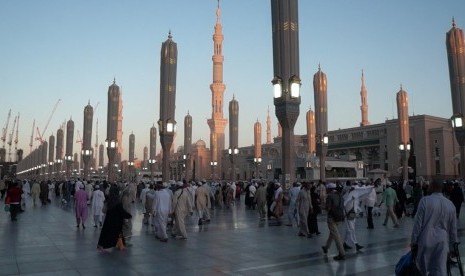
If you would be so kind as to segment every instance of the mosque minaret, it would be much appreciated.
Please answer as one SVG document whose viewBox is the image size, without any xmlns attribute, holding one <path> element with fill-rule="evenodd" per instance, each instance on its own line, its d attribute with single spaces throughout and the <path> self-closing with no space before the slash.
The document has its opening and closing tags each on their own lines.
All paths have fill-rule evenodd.
<svg viewBox="0 0 465 276">
<path fill-rule="evenodd" d="M 213 83 L 209 86 L 212 93 L 212 117 L 207 121 L 210 129 L 210 141 L 211 161 L 217 161 L 217 168 L 222 168 L 221 161 L 222 152 L 225 148 L 225 138 L 224 133 L 227 122 L 223 115 L 223 96 L 225 89 L 225 85 L 223 82 L 223 65 L 224 57 L 222 53 L 222 44 L 224 37 L 222 33 L 222 26 L 220 22 L 220 13 L 219 0 L 215 17 L 217 17 L 215 28 L 215 32 L 213 36 L 214 46 L 214 53 L 212 57 L 213 65 Z"/>
</svg>

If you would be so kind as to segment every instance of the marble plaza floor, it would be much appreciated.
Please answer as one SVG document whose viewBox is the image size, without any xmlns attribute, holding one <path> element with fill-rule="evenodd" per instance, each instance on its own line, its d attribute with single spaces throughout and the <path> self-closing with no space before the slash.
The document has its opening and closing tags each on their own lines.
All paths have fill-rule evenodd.
<svg viewBox="0 0 465 276">
<path fill-rule="evenodd" d="M 141 224 L 142 214 L 139 204 L 135 204 L 134 209 L 132 246 L 123 251 L 114 250 L 108 253 L 101 253 L 95 250 L 100 231 L 88 218 L 86 229 L 77 229 L 72 208 L 64 208 L 57 202 L 43 206 L 32 207 L 29 203 L 26 212 L 19 215 L 17 222 L 11 222 L 4 211 L 0 215 L 0 275 L 197 275 L 358 275 L 394 275 L 394 267 L 400 256 L 408 251 L 409 239 L 412 226 L 412 218 L 402 218 L 400 228 L 386 227 L 382 226 L 383 218 L 375 216 L 375 230 L 366 230 L 366 219 L 357 219 L 356 225 L 358 242 L 365 247 L 360 254 L 350 250 L 346 256 L 346 260 L 337 262 L 331 258 L 337 254 L 334 243 L 326 258 L 320 247 L 325 243 L 328 233 L 324 215 L 319 217 L 319 227 L 322 234 L 309 239 L 297 236 L 297 227 L 269 226 L 267 221 L 260 223 L 256 211 L 245 209 L 243 201 L 230 209 L 216 209 L 213 213 L 211 223 L 200 227 L 194 223 L 196 218 L 192 217 L 188 226 L 188 240 L 171 239 L 166 243 L 159 242 L 154 237 L 152 228 Z M 462 213 L 459 224 L 459 239 L 464 244 L 465 215 Z M 453 275 L 458 275 L 458 268 L 453 266 Z M 465 247 L 461 245 L 461 252 L 464 257 Z"/>
</svg>

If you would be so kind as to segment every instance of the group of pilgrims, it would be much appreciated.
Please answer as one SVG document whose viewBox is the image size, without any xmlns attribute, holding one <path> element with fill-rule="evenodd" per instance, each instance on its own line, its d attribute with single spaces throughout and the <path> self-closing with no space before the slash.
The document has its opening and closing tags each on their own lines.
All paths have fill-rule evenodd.
<svg viewBox="0 0 465 276">
<path fill-rule="evenodd" d="M 343 261 L 346 251 L 353 248 L 358 252 L 364 247 L 357 242 L 354 219 L 366 216 L 367 229 L 374 229 L 373 216 L 381 216 L 380 207 L 384 202 L 385 206 L 384 227 L 391 220 L 394 228 L 399 227 L 399 221 L 402 216 L 414 216 L 421 198 L 426 195 L 427 183 L 392 182 L 379 179 L 375 180 L 338 183 L 312 182 L 296 182 L 286 189 L 277 181 L 252 180 L 248 182 L 206 181 L 176 181 L 147 183 L 125 182 L 112 183 L 105 181 L 88 182 L 80 179 L 66 181 L 12 180 L 0 181 L 1 199 L 10 194 L 9 202 L 12 221 L 16 221 L 17 215 L 25 210 L 28 204 L 35 206 L 39 204 L 46 205 L 52 203 L 60 204 L 64 208 L 74 208 L 77 228 L 84 229 L 90 212 L 94 228 L 101 228 L 97 249 L 104 252 L 111 248 L 123 249 L 131 243 L 134 204 L 140 204 L 143 214 L 142 223 L 147 226 L 153 226 L 155 237 L 162 242 L 168 242 L 170 234 L 173 238 L 183 240 L 188 238 L 186 227 L 195 211 L 198 225 L 209 224 L 212 218 L 211 212 L 215 209 L 227 210 L 238 204 L 243 196 L 247 212 L 258 211 L 258 218 L 261 223 L 267 219 L 270 226 L 284 225 L 297 228 L 299 237 L 310 238 L 321 233 L 318 226 L 318 216 L 325 215 L 327 219 L 328 231 L 328 239 L 322 249 L 325 255 L 334 240 L 339 254 L 334 259 Z M 455 205 L 458 218 L 463 198 L 463 182 L 444 182 L 444 193 Z M 339 201 L 344 210 L 344 219 L 337 221 L 332 212 L 337 206 L 336 195 L 340 196 Z M 338 221 L 345 225 L 345 232 L 342 237 L 339 233 Z"/>
</svg>

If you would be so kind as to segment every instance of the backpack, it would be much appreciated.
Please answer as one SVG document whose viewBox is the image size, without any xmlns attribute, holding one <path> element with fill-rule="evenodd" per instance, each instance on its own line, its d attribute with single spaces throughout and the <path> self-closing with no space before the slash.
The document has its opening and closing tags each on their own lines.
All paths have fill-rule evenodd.
<svg viewBox="0 0 465 276">
<path fill-rule="evenodd" d="M 333 197 L 332 207 L 329 213 L 335 222 L 339 222 L 344 221 L 345 217 L 342 195 L 336 192 L 338 200 L 337 205 L 335 201 L 333 200 L 337 197 Z"/>
</svg>

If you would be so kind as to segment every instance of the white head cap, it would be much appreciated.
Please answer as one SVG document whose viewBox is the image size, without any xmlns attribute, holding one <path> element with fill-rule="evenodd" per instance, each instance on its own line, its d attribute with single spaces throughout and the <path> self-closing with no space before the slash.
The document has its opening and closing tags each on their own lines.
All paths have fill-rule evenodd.
<svg viewBox="0 0 465 276">
<path fill-rule="evenodd" d="M 337 187 L 335 183 L 328 183 L 327 186 L 328 189 L 335 189 Z"/>
</svg>

